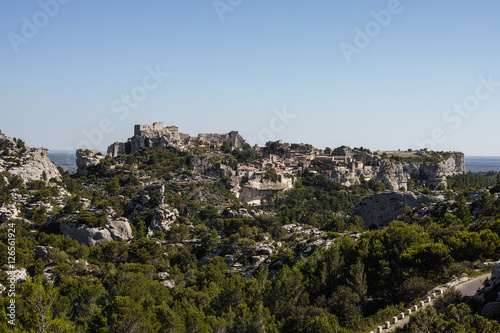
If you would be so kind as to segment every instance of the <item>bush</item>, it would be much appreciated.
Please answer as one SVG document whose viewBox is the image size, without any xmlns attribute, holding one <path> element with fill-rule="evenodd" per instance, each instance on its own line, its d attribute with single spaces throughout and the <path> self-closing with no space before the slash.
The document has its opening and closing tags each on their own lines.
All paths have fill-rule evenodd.
<svg viewBox="0 0 500 333">
<path fill-rule="evenodd" d="M 92 212 L 86 211 L 84 211 L 78 215 L 77 221 L 78 223 L 86 225 L 90 227 L 104 227 L 106 224 L 107 218 L 106 213 L 103 212 L 98 214 Z"/>
</svg>

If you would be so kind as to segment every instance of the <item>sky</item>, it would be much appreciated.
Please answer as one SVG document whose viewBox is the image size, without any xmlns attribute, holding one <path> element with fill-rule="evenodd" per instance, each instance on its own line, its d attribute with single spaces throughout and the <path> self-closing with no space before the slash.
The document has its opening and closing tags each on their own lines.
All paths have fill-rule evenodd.
<svg viewBox="0 0 500 333">
<path fill-rule="evenodd" d="M 293 143 L 309 143 L 319 148 L 342 146 L 363 147 L 373 150 L 421 149 L 461 151 L 470 156 L 500 156 L 498 137 L 500 118 L 500 19 L 500 2 L 494 0 L 474 1 L 437 1 L 267 0 L 164 1 L 72 0 L 2 0 L 0 6 L 0 130 L 8 136 L 22 138 L 30 147 L 47 147 L 53 150 L 72 150 L 78 148 L 105 149 L 109 144 L 132 137 L 134 125 L 163 121 L 165 126 L 178 126 L 180 131 L 195 136 L 199 133 L 225 133 L 235 129 L 252 145 L 280 139 Z"/>
</svg>

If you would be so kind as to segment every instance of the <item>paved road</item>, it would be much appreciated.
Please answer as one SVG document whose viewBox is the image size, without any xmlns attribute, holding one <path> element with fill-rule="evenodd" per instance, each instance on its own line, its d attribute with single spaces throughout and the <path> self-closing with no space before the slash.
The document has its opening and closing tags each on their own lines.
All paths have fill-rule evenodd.
<svg viewBox="0 0 500 333">
<path fill-rule="evenodd" d="M 489 273 L 474 278 L 466 282 L 460 284 L 455 287 L 456 289 L 462 293 L 462 295 L 467 296 L 471 296 L 475 295 L 477 291 L 483 287 L 483 283 L 486 279 L 490 279 L 491 277 L 491 273 Z"/>
<path fill-rule="evenodd" d="M 467 281 L 461 282 L 454 286 L 456 290 L 460 291 L 464 296 L 471 296 L 475 295 L 477 291 L 483 287 L 483 282 L 487 279 L 491 278 L 491 272 L 471 279 Z M 408 317 L 405 312 L 405 318 L 401 320 L 400 318 L 396 324 L 391 324 L 390 329 L 384 329 L 383 332 L 390 332 L 394 331 L 398 327 L 402 327 L 409 322 L 409 316 Z M 429 303 L 426 303 L 425 306 L 429 306 Z"/>
</svg>

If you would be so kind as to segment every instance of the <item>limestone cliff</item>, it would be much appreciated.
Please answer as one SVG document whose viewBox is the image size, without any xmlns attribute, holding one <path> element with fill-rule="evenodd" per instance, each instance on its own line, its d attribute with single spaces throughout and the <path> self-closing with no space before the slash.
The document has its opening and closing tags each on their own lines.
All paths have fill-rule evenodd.
<svg viewBox="0 0 500 333">
<path fill-rule="evenodd" d="M 86 176 L 88 172 L 88 168 L 92 166 L 97 165 L 104 157 L 101 153 L 96 150 L 90 150 L 78 149 L 76 152 L 76 157 L 77 171 L 78 175 L 82 176 Z"/>
<path fill-rule="evenodd" d="M 391 221 L 396 219 L 405 213 L 405 206 L 409 206 L 411 208 L 415 208 L 422 204 L 435 203 L 440 202 L 445 200 L 444 196 L 440 195 L 433 196 L 431 195 L 417 195 L 411 192 L 385 192 L 381 193 L 375 194 L 363 198 L 361 204 L 354 209 L 354 214 L 362 217 L 366 228 L 375 227 L 379 228 L 387 226 Z"/>
<path fill-rule="evenodd" d="M 140 149 L 148 147 L 158 147 L 162 148 L 171 147 L 181 150 L 185 150 L 191 147 L 208 146 L 221 147 L 226 141 L 232 149 L 238 149 L 242 147 L 245 141 L 241 135 L 235 131 L 223 134 L 211 134 L 203 133 L 199 134 L 195 137 L 179 132 L 178 127 L 174 126 L 163 127 L 161 123 L 154 123 L 152 126 L 148 125 L 136 125 L 134 135 L 125 143 L 116 142 L 108 147 L 107 154 L 112 157 L 123 154 L 131 154 Z"/>
<path fill-rule="evenodd" d="M 261 200 L 278 192 L 293 188 L 293 181 L 291 178 L 283 177 L 278 181 L 274 182 L 270 180 L 249 180 L 246 184 L 242 185 L 238 184 L 240 177 L 234 177 L 233 182 L 234 186 L 232 190 L 236 195 L 238 197 L 243 200 L 247 203 L 251 205 L 261 205 Z"/>
<path fill-rule="evenodd" d="M 40 180 L 45 177 L 46 180 L 53 178 L 60 180 L 61 176 L 57 168 L 51 160 L 47 157 L 48 149 L 46 148 L 27 148 L 20 139 L 17 143 L 10 138 L 0 133 L 0 172 L 6 171 L 13 175 L 19 176 L 26 182 L 36 180 Z"/>
<path fill-rule="evenodd" d="M 335 181 L 348 186 L 352 185 L 359 181 L 362 175 L 366 180 L 373 179 L 381 181 L 395 190 L 402 188 L 400 187 L 408 188 L 408 182 L 411 178 L 420 185 L 435 189 L 442 183 L 446 184 L 447 177 L 465 172 L 465 159 L 463 153 L 454 152 L 438 154 L 431 159 L 423 157 L 420 161 L 411 159 L 396 161 L 375 156 L 362 156 L 359 160 L 333 166 L 331 170 L 322 171 L 328 176 Z"/>
</svg>

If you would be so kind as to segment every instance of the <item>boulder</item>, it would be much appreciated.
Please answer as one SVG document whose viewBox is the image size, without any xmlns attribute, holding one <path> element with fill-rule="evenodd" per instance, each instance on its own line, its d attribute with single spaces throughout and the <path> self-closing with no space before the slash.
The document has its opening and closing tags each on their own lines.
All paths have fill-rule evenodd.
<svg viewBox="0 0 500 333">
<path fill-rule="evenodd" d="M 76 151 L 76 155 L 77 173 L 81 176 L 86 176 L 88 173 L 88 168 L 95 165 L 99 164 L 100 160 L 104 158 L 102 154 L 96 150 L 79 149 Z"/>
<path fill-rule="evenodd" d="M 170 229 L 171 224 L 175 222 L 179 214 L 177 210 L 166 204 L 161 204 L 156 210 L 153 216 L 150 224 L 148 228 L 148 232 L 147 236 L 150 237 L 157 232 L 162 232 Z"/>
<path fill-rule="evenodd" d="M 13 279 L 17 282 L 15 283 L 23 283 L 27 281 L 30 277 L 27 271 L 27 269 L 23 268 L 18 268 L 18 269 L 10 271 L 7 271 L 8 277 L 9 278 L 15 278 Z"/>
<path fill-rule="evenodd" d="M 238 218 L 253 217 L 252 215 L 248 213 L 248 210 L 244 208 L 241 208 L 237 210 L 235 209 L 229 209 L 224 212 L 222 216 L 222 218 L 226 219 L 231 218 Z"/>
<path fill-rule="evenodd" d="M 130 224 L 126 218 L 110 219 L 108 216 L 108 221 L 104 228 L 91 228 L 84 225 L 73 223 L 60 223 L 60 230 L 62 235 L 66 235 L 86 245 L 94 245 L 102 243 L 106 241 L 127 241 L 133 238 Z"/>
<path fill-rule="evenodd" d="M 491 275 L 492 273 L 492 279 L 500 279 L 500 264 L 496 264 L 492 269 Z"/>
<path fill-rule="evenodd" d="M 35 255 L 43 260 L 48 260 L 49 254 L 50 252 L 53 248 L 50 246 L 37 246 L 35 249 Z"/>
<path fill-rule="evenodd" d="M 487 303 L 483 308 L 481 312 L 481 316 L 482 316 L 489 319 L 500 319 L 500 302 L 490 302 L 492 303 Z"/>
<path fill-rule="evenodd" d="M 169 289 L 171 289 L 175 287 L 175 281 L 173 280 L 163 280 L 162 282 L 164 286 L 168 288 Z"/>
<path fill-rule="evenodd" d="M 113 219 L 108 219 L 106 227 L 109 231 L 113 241 L 127 241 L 133 238 L 132 234 L 132 230 L 128 219 L 124 217 Z"/>
</svg>

